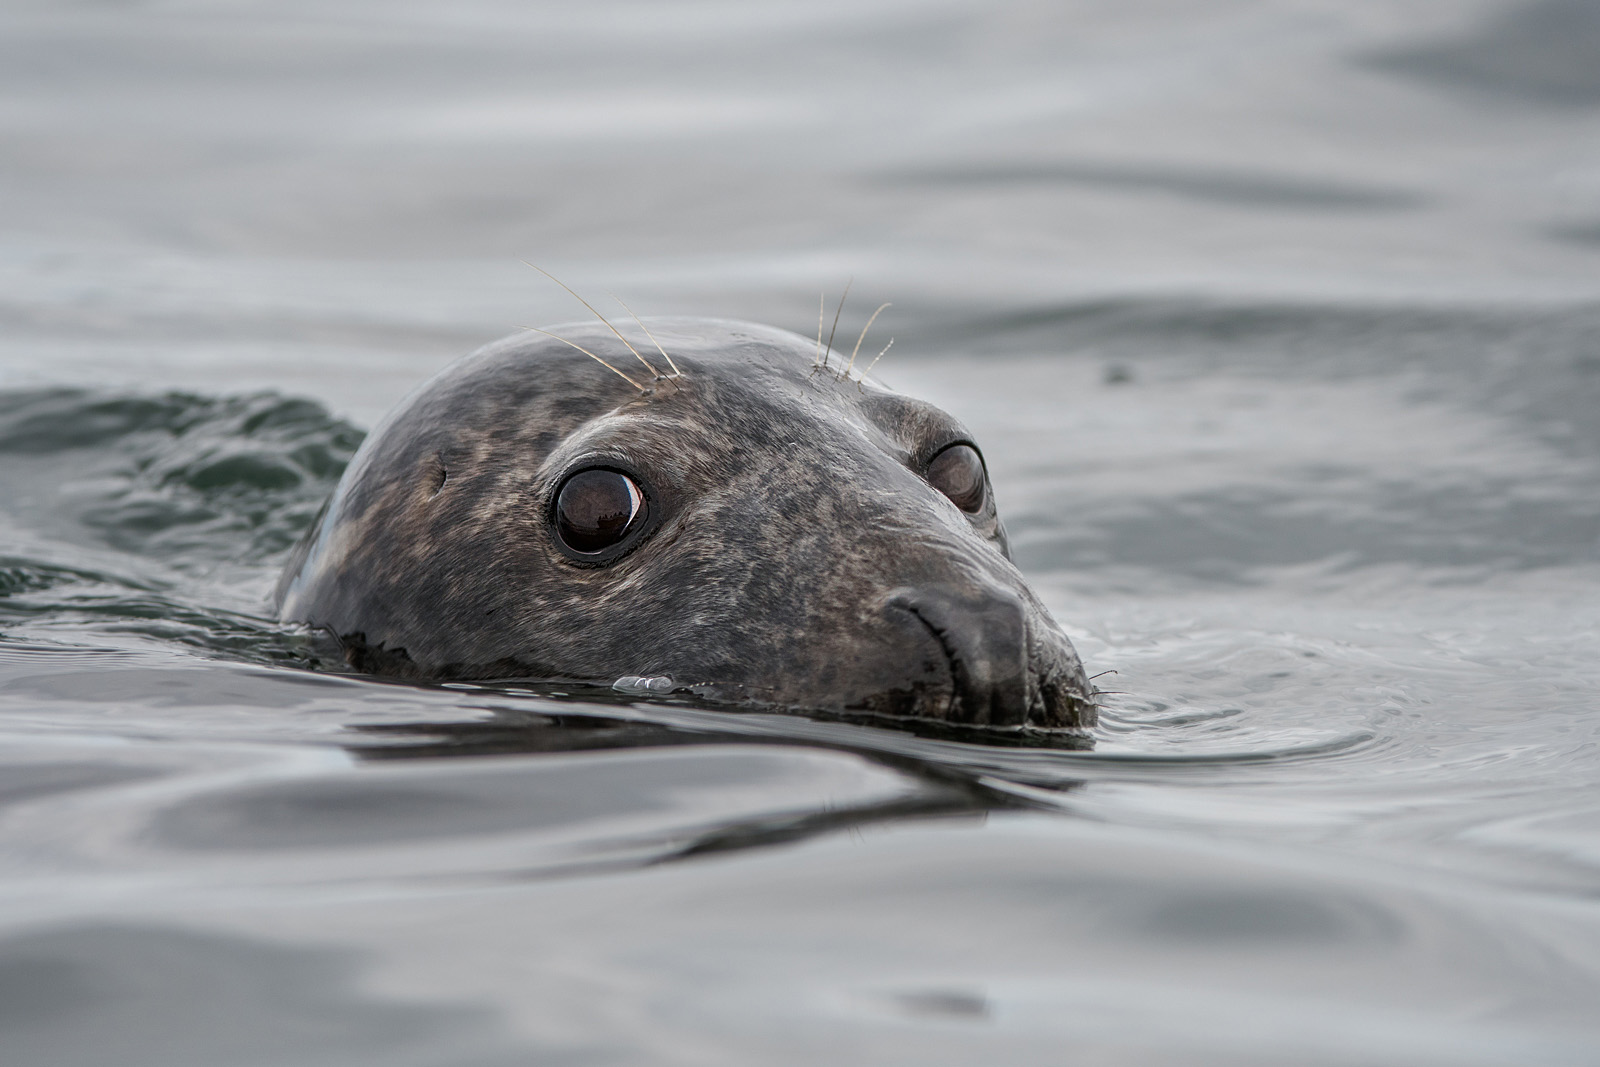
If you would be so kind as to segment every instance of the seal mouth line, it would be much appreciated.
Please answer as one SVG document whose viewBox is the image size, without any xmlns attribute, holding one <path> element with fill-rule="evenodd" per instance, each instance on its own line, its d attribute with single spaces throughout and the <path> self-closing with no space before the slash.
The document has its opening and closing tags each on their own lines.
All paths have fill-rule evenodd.
<svg viewBox="0 0 1600 1067">
<path fill-rule="evenodd" d="M 945 719 L 951 719 L 958 705 L 961 686 L 958 659 L 943 630 L 917 610 L 914 605 L 902 604 L 901 608 L 918 620 L 937 641 L 945 657 L 948 672 L 950 676 L 950 689 L 945 711 Z"/>
</svg>

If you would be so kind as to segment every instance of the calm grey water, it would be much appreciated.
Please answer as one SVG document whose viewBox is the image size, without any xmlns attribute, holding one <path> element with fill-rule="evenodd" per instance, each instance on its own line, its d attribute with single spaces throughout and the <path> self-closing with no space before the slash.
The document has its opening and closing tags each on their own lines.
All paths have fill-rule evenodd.
<svg viewBox="0 0 1600 1067">
<path fill-rule="evenodd" d="M 11 0 L 0 27 L 0 1063 L 32 1065 L 967 1064 L 1591 1064 L 1600 1061 L 1600 10 L 1595 3 L 1080 0 L 1068 3 L 33 3 Z M 614 289 L 642 314 L 724 314 L 812 332 L 819 293 L 855 283 L 842 334 L 885 299 L 883 379 L 957 412 L 985 445 L 1019 560 L 1110 694 L 1090 752 L 988 747 L 805 720 L 512 690 L 407 687 L 329 673 L 321 642 L 264 618 L 277 565 L 370 425 L 409 388 L 480 342 L 580 311 L 522 258 L 597 296 Z"/>
</svg>

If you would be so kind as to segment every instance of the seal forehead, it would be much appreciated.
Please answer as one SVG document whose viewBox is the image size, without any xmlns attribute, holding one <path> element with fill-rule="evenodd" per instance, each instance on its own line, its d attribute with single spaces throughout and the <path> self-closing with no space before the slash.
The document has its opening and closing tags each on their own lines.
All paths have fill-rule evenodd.
<svg viewBox="0 0 1600 1067">
<path fill-rule="evenodd" d="M 547 413 L 574 416 L 544 463 L 545 470 L 557 469 L 588 451 L 611 451 L 631 457 L 672 445 L 682 446 L 685 458 L 753 459 L 769 448 L 856 449 L 867 443 L 906 458 L 926 431 L 959 425 L 937 408 L 918 402 L 898 402 L 894 395 L 866 383 L 837 380 L 832 372 L 817 371 L 814 352 L 792 335 L 750 327 L 730 331 L 712 341 L 701 328 L 685 334 L 653 326 L 663 344 L 668 344 L 683 377 L 651 380 L 645 390 L 622 395 L 614 405 L 586 395 L 542 402 Z M 636 358 L 614 337 L 595 336 L 593 328 L 572 329 L 576 341 L 610 363 Z M 608 373 L 596 364 L 587 369 L 591 375 Z"/>
</svg>

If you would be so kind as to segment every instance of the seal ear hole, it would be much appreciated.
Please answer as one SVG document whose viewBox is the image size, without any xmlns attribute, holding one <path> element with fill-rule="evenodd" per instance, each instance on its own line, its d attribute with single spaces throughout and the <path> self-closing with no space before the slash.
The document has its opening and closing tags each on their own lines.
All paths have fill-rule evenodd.
<svg viewBox="0 0 1600 1067">
<path fill-rule="evenodd" d="M 935 455 L 927 466 L 926 480 L 965 512 L 975 514 L 981 511 L 986 499 L 986 476 L 983 461 L 975 448 L 965 443 L 956 443 L 948 446 Z"/>
<path fill-rule="evenodd" d="M 435 496 L 444 488 L 449 476 L 449 472 L 443 462 L 442 456 L 436 455 L 433 460 L 432 468 L 430 472 L 430 493 Z"/>
<path fill-rule="evenodd" d="M 627 474 L 608 468 L 590 468 L 573 473 L 562 483 L 555 496 L 552 518 L 556 534 L 562 545 L 579 559 L 600 563 L 609 561 L 613 551 L 644 527 L 648 517 L 648 500 L 639 485 Z"/>
</svg>

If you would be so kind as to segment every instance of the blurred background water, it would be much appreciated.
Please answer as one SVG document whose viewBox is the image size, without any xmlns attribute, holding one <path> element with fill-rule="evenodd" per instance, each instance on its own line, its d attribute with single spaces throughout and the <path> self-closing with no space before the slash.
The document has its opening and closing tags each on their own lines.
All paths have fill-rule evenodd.
<svg viewBox="0 0 1600 1067">
<path fill-rule="evenodd" d="M 7 2 L 0 17 L 0 1062 L 12 1065 L 676 1063 L 1587 1064 L 1600 1060 L 1600 5 L 1584 0 L 1335 3 L 1330 0 L 787 3 Z M 803 720 L 504 689 L 405 687 L 325 672 L 326 648 L 264 617 L 275 570 L 368 427 L 412 385 L 482 342 L 577 310 L 521 259 L 648 313 L 745 317 L 810 333 L 818 295 L 856 279 L 842 334 L 886 299 L 884 380 L 952 409 L 984 444 L 1019 561 L 1111 694 L 1092 751 L 997 748 Z"/>
</svg>

